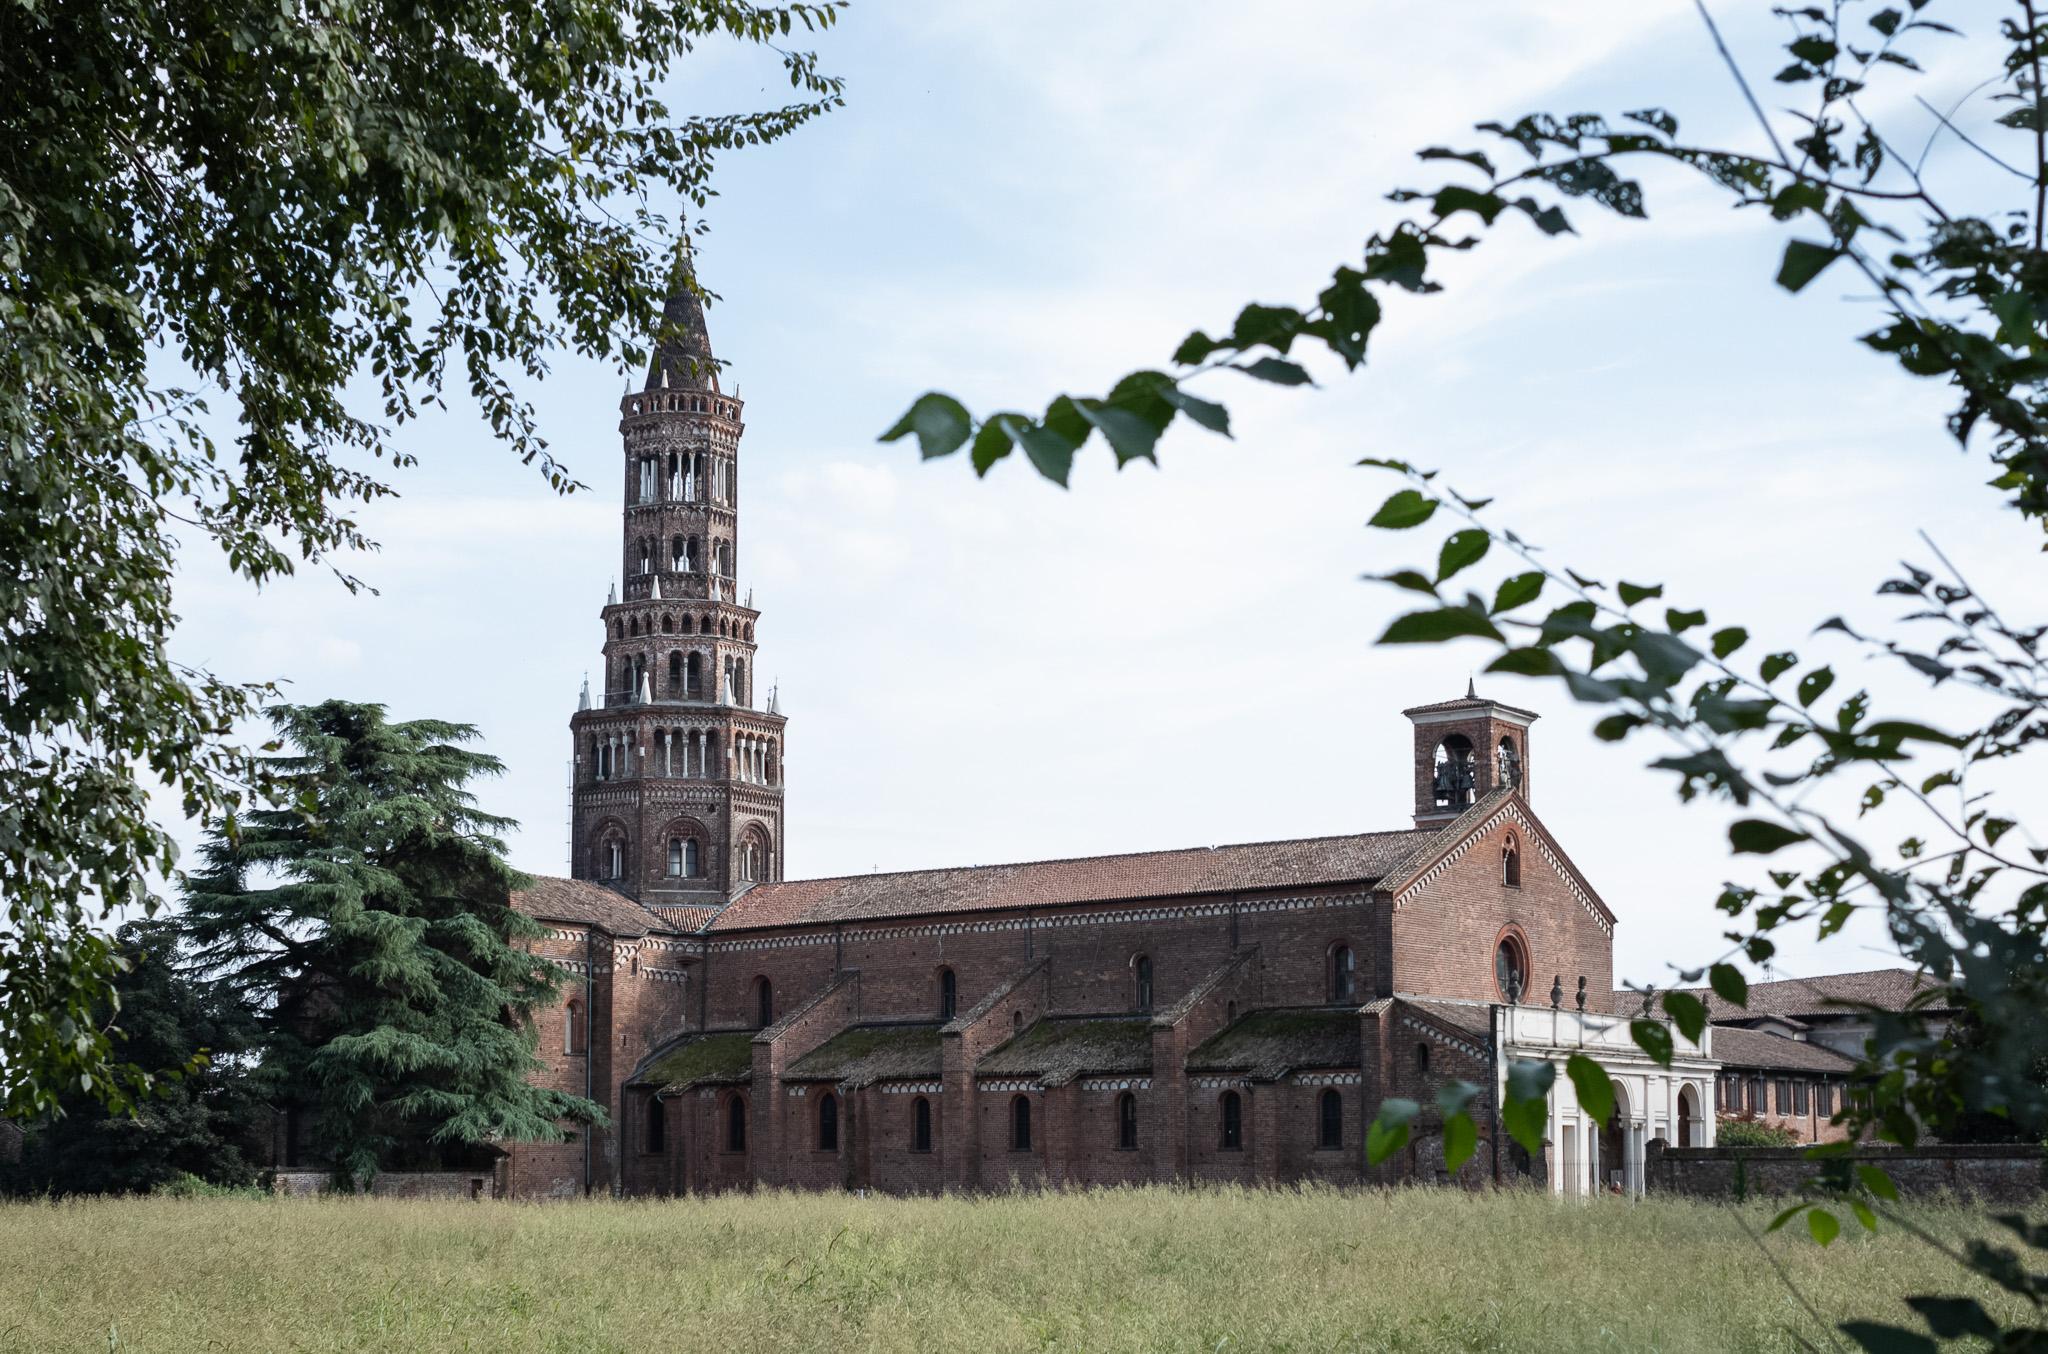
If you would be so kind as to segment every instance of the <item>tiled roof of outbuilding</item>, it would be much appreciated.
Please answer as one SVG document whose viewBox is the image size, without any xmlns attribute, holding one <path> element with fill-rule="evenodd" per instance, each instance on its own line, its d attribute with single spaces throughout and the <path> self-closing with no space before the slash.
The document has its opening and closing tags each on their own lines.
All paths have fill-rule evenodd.
<svg viewBox="0 0 2048 1354">
<path fill-rule="evenodd" d="M 1714 1057 L 1726 1067 L 1844 1073 L 1857 1065 L 1850 1058 L 1821 1045 L 1758 1031 L 1729 1026 L 1715 1026 L 1711 1038 Z"/>
<path fill-rule="evenodd" d="M 754 886 L 728 906 L 709 927 L 714 931 L 1017 908 L 1051 904 L 1101 902 L 1332 884 L 1371 884 L 1398 867 L 1436 832 L 1410 829 L 1376 833 L 997 865 L 948 868 L 766 883 Z"/>
<path fill-rule="evenodd" d="M 753 1030 L 717 1031 L 687 1034 L 653 1051 L 631 1075 L 627 1085 L 651 1085 L 663 1091 L 677 1092 L 699 1084 L 740 1084 L 751 1080 Z"/>
<path fill-rule="evenodd" d="M 1238 1071 L 1262 1079 L 1276 1078 L 1295 1068 L 1341 1068 L 1361 1065 L 1361 1022 L 1357 1007 L 1283 1008 L 1250 1012 L 1206 1041 L 1187 1056 L 1188 1071 Z"/>
<path fill-rule="evenodd" d="M 857 1025 L 841 1031 L 827 1042 L 788 1065 L 783 1078 L 792 1081 L 831 1081 L 863 1086 L 882 1080 L 939 1077 L 941 1070 L 940 1026 L 934 1023 Z"/>
<path fill-rule="evenodd" d="M 1052 1017 L 1041 1019 L 982 1059 L 976 1070 L 980 1076 L 1031 1075 L 1049 1086 L 1062 1085 L 1080 1075 L 1148 1071 L 1151 1067 L 1151 1023 L 1149 1015 L 1128 1016 Z"/>
<path fill-rule="evenodd" d="M 719 905 L 650 905 L 647 910 L 668 927 L 682 933 L 693 933 L 703 930 L 723 910 Z"/>
<path fill-rule="evenodd" d="M 1925 975 L 1909 969 L 1891 968 L 1750 983 L 1746 1007 L 1735 1007 L 1715 997 L 1709 988 L 1688 989 L 1706 1003 L 1714 1020 L 1737 1020 L 1762 1016 L 1798 1018 L 1851 1015 L 1853 1006 L 1868 1005 L 1901 1012 L 1915 995 L 1940 987 Z M 1947 999 L 1940 999 L 1922 1010 L 1937 1012 L 1953 1009 Z"/>
<path fill-rule="evenodd" d="M 1491 1008 L 1489 1004 L 1407 996 L 1398 999 L 1446 1026 L 1478 1036 L 1482 1040 L 1490 1039 L 1492 1032 Z"/>
<path fill-rule="evenodd" d="M 533 876 L 530 887 L 512 893 L 512 907 L 534 918 L 598 927 L 613 935 L 630 937 L 678 929 L 667 921 L 618 892 L 595 882 L 547 876 Z"/>
</svg>

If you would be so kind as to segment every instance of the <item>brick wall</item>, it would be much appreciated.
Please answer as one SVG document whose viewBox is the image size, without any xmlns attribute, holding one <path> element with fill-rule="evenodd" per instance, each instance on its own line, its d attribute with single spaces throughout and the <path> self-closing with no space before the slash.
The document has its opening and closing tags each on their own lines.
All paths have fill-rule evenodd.
<svg viewBox="0 0 2048 1354">
<path fill-rule="evenodd" d="M 1904 1193 L 1921 1195 L 1954 1193 L 1996 1202 L 2028 1203 L 2041 1196 L 2048 1156 L 2036 1145 L 1925 1145 L 1914 1149 L 1860 1148 L 1847 1159 L 1853 1163 L 1880 1165 Z M 1646 1161 L 1646 1188 L 1653 1191 L 1708 1197 L 1731 1197 L 1739 1191 L 1750 1194 L 1793 1194 L 1818 1168 L 1800 1148 L 1662 1148 L 1652 1142 Z"/>
</svg>

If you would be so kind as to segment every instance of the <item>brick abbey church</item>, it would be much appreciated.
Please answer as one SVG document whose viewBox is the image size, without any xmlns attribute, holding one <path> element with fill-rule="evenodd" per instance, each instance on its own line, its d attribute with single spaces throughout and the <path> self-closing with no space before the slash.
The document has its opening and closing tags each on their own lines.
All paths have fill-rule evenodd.
<svg viewBox="0 0 2048 1354">
<path fill-rule="evenodd" d="M 643 389 L 622 398 L 622 586 L 603 607 L 603 680 L 575 712 L 571 878 L 543 878 L 515 901 L 546 928 L 542 948 L 571 972 L 563 1003 L 539 1016 L 546 1079 L 607 1106 L 611 1124 L 563 1143 L 511 1145 L 496 1185 L 506 1195 L 665 1194 L 769 1186 L 923 1192 L 1160 1181 L 1339 1182 L 1441 1177 L 1441 1155 L 1426 1132 L 1403 1157 L 1369 1168 L 1364 1129 L 1386 1096 L 1424 1100 L 1453 1078 L 1496 1089 L 1473 1110 L 1483 1138 L 1468 1179 L 1531 1178 L 1561 1192 L 1640 1187 L 1647 1144 L 1710 1145 L 1719 1117 L 1762 1117 L 1823 1137 L 1858 1031 L 1835 999 L 1907 994 L 1911 975 L 1892 972 L 1757 985 L 1751 1011 L 1728 1012 L 1663 1068 L 1636 1053 L 1612 987 L 1615 914 L 1531 808 L 1541 757 L 1532 714 L 1474 693 L 1413 707 L 1413 824 L 1337 837 L 807 880 L 785 879 L 784 718 L 755 678 L 757 612 L 739 582 L 741 400 L 723 391 L 698 300 L 680 288 Z M 1620 1106 L 1605 1124 L 1588 1120 L 1560 1076 L 1544 1150 L 1531 1158 L 1496 1131 L 1498 1088 L 1507 1057 L 1561 1057 L 1591 1051 L 1613 1075 Z"/>
</svg>

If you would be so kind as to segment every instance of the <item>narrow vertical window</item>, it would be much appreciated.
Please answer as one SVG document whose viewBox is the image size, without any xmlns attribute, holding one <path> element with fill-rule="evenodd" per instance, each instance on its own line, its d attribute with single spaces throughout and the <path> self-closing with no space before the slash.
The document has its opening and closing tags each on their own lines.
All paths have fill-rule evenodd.
<svg viewBox="0 0 2048 1354">
<path fill-rule="evenodd" d="M 657 1095 L 648 1097 L 645 1126 L 645 1151 L 650 1154 L 662 1154 L 665 1150 L 665 1116 L 661 1099 Z"/>
<path fill-rule="evenodd" d="M 1153 1006 L 1153 973 L 1152 962 L 1148 956 L 1140 955 L 1133 960 L 1135 1009 L 1139 1011 L 1150 1011 Z"/>
<path fill-rule="evenodd" d="M 928 1152 L 932 1150 L 932 1126 L 930 1101 L 921 1095 L 912 1102 L 912 1150 L 916 1152 Z"/>
<path fill-rule="evenodd" d="M 1324 1090 L 1319 1098 L 1319 1148 L 1332 1150 L 1339 1149 L 1343 1146 L 1343 1104 L 1340 1092 L 1333 1088 Z"/>
<path fill-rule="evenodd" d="M 760 1028 L 765 1028 L 774 1023 L 774 1012 L 772 986 L 769 980 L 765 976 L 757 978 L 755 985 L 756 1014 L 756 1025 Z"/>
<path fill-rule="evenodd" d="M 1243 1143 L 1242 1120 L 1242 1103 L 1240 1095 L 1234 1091 L 1226 1091 L 1221 1098 L 1221 1148 L 1227 1151 L 1241 1150 Z"/>
<path fill-rule="evenodd" d="M 1330 975 L 1330 1000 L 1334 1003 L 1347 1003 L 1355 1000 L 1355 957 L 1349 945 L 1338 944 L 1331 950 Z"/>
<path fill-rule="evenodd" d="M 735 1094 L 728 1102 L 727 1116 L 726 1149 L 732 1152 L 744 1152 L 747 1146 L 747 1107 L 744 1098 Z"/>
<path fill-rule="evenodd" d="M 1521 881 L 1520 861 L 1518 845 L 1514 836 L 1511 832 L 1504 840 L 1502 851 L 1502 882 L 1505 887 L 1520 887 Z"/>
<path fill-rule="evenodd" d="M 839 1143 L 838 1122 L 838 1104 L 836 1096 L 828 1092 L 819 1100 L 817 1120 L 817 1146 L 820 1151 L 837 1151 Z"/>
<path fill-rule="evenodd" d="M 685 843 L 683 839 L 672 837 L 668 842 L 667 875 L 679 877 L 684 874 Z"/>
<path fill-rule="evenodd" d="M 701 851 L 700 844 L 694 839 L 685 839 L 682 844 L 682 874 L 686 877 L 697 877 L 702 874 Z"/>
<path fill-rule="evenodd" d="M 564 1016 L 563 1035 L 563 1051 L 565 1055 L 575 1055 L 581 1051 L 581 1007 L 579 1002 L 572 1000 L 566 1004 Z"/>
<path fill-rule="evenodd" d="M 950 1020 L 955 1017 L 957 1006 L 957 980 L 955 972 L 950 968 L 941 968 L 939 975 L 939 1019 Z"/>
<path fill-rule="evenodd" d="M 1013 1100 L 1011 1110 L 1011 1146 L 1014 1151 L 1029 1151 L 1032 1145 L 1032 1117 L 1030 1100 L 1025 1095 L 1017 1095 Z"/>
<path fill-rule="evenodd" d="M 1118 1149 L 1128 1151 L 1136 1150 L 1138 1143 L 1137 1105 L 1134 1093 L 1124 1092 L 1118 1098 Z"/>
</svg>

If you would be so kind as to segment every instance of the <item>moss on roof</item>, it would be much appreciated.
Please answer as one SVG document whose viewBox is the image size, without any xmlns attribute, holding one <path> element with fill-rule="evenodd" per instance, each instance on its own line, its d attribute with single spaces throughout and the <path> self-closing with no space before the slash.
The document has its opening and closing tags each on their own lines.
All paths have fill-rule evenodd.
<svg viewBox="0 0 2048 1354">
<path fill-rule="evenodd" d="M 879 1080 L 940 1076 L 941 1064 L 939 1025 L 935 1023 L 860 1025 L 847 1028 L 789 1065 L 784 1079 L 842 1082 L 862 1086 Z"/>
<path fill-rule="evenodd" d="M 1053 1017 L 1040 1020 L 983 1058 L 976 1071 L 980 1075 L 1031 1075 L 1050 1085 L 1061 1085 L 1077 1076 L 1090 1073 L 1143 1072 L 1151 1068 L 1151 1019 L 1149 1015 L 1103 1017 Z"/>
<path fill-rule="evenodd" d="M 1296 1067 L 1358 1067 L 1361 1055 L 1360 1018 L 1356 1007 L 1282 1008 L 1249 1012 L 1191 1052 L 1186 1063 L 1189 1070 L 1240 1071 L 1262 1078 L 1275 1078 Z"/>
<path fill-rule="evenodd" d="M 752 1078 L 752 1043 L 754 1030 L 699 1033 L 685 1036 L 650 1055 L 629 1079 L 629 1084 L 650 1086 L 677 1091 L 697 1083 L 738 1083 Z"/>
</svg>

